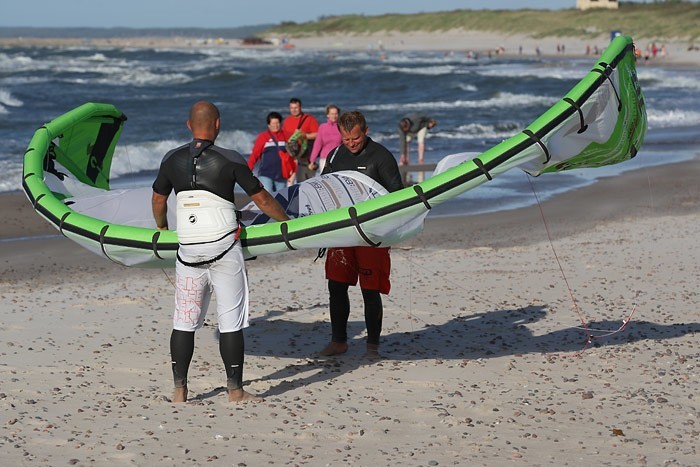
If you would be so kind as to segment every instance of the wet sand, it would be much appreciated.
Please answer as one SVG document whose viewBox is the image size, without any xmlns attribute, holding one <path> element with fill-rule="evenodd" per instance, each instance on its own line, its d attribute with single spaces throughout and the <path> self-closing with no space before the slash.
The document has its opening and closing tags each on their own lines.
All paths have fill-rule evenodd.
<svg viewBox="0 0 700 467">
<path fill-rule="evenodd" d="M 249 261 L 252 325 L 246 332 L 246 389 L 266 397 L 258 404 L 228 404 L 216 338 L 215 312 L 198 335 L 190 376 L 190 403 L 170 404 L 171 381 L 169 347 L 174 270 L 124 268 L 98 257 L 61 237 L 36 214 L 22 194 L 1 195 L 0 211 L 6 220 L 0 232 L 0 298 L 5 317 L 0 325 L 0 390 L 2 459 L 9 465 L 176 465 L 259 465 L 263 464 L 322 465 L 697 465 L 700 416 L 698 356 L 700 329 L 699 265 L 700 165 L 697 160 L 626 173 L 542 203 L 543 220 L 539 207 L 473 216 L 429 219 L 423 234 L 392 250 L 392 293 L 384 299 L 383 360 L 366 360 L 360 291 L 351 291 L 350 351 L 341 357 L 319 358 L 315 354 L 329 341 L 328 301 L 321 261 L 314 263 L 315 251 L 298 251 Z M 578 312 L 596 336 L 617 328 L 632 314 L 631 322 L 620 333 L 588 342 Z M 32 240 L 8 241 L 17 236 L 42 236 Z"/>
</svg>

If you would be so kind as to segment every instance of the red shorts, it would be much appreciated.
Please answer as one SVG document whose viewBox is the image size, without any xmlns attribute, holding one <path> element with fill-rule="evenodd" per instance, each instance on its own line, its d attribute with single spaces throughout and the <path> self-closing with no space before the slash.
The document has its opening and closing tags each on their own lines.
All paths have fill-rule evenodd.
<svg viewBox="0 0 700 467">
<path fill-rule="evenodd" d="M 388 294 L 390 290 L 390 247 L 369 247 L 359 246 L 361 247 L 328 248 L 325 267 L 327 279 L 356 286 L 359 276 L 360 288 L 370 290 L 377 290 L 383 294 Z"/>
</svg>

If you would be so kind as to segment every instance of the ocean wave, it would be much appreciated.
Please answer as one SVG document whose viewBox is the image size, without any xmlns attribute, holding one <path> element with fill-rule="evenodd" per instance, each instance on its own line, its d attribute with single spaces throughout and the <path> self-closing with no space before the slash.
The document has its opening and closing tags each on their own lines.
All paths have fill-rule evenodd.
<svg viewBox="0 0 700 467">
<path fill-rule="evenodd" d="M 35 76 L 31 77 L 21 76 L 10 76 L 8 77 L 0 78 L 0 85 L 20 85 L 25 86 L 28 84 L 45 83 L 51 81 L 52 78 L 48 76 Z"/>
<path fill-rule="evenodd" d="M 381 65 L 370 64 L 363 67 L 366 70 L 374 70 L 386 73 L 397 73 L 415 75 L 426 75 L 430 76 L 460 74 L 467 74 L 473 72 L 469 69 L 452 65 L 437 65 L 426 67 L 417 68 L 413 67 L 409 68 L 405 67 Z"/>
<path fill-rule="evenodd" d="M 23 54 L 14 55 L 10 55 L 6 53 L 0 53 L 0 70 L 12 72 L 24 70 L 31 69 L 34 64 L 34 60 L 30 57 Z"/>
<path fill-rule="evenodd" d="M 68 74 L 85 74 L 89 75 L 98 74 L 109 75 L 116 74 L 120 74 L 132 67 L 121 65 L 115 63 L 108 65 L 87 65 L 82 61 L 77 61 L 55 62 L 50 69 L 55 74 L 63 73 Z"/>
<path fill-rule="evenodd" d="M 662 74 L 663 70 L 655 68 L 637 68 L 637 77 L 641 84 L 645 87 L 653 82 L 662 80 L 663 78 Z"/>
<path fill-rule="evenodd" d="M 414 111 L 428 111 L 436 109 L 444 109 L 467 108 L 473 109 L 488 108 L 502 108 L 525 107 L 537 105 L 543 105 L 550 106 L 557 102 L 558 99 L 546 96 L 541 96 L 529 94 L 515 94 L 504 92 L 500 92 L 490 98 L 481 100 L 436 101 L 413 103 L 396 103 L 365 105 L 359 107 L 360 110 L 369 111 L 397 111 L 401 112 Z"/>
<path fill-rule="evenodd" d="M 13 107 L 20 107 L 24 105 L 23 101 L 13 96 L 10 91 L 4 89 L 0 89 L 0 107 L 10 106 Z"/>
<path fill-rule="evenodd" d="M 106 56 L 102 53 L 96 53 L 92 55 L 85 58 L 87 59 L 85 60 L 99 62 L 104 62 L 108 60 Z"/>
<path fill-rule="evenodd" d="M 658 75 L 647 75 L 650 77 L 644 79 L 640 78 L 643 90 L 650 89 L 668 89 L 681 90 L 696 91 L 700 90 L 700 79 L 694 76 L 687 76 L 669 75 L 665 76 L 656 74 Z"/>
<path fill-rule="evenodd" d="M 39 62 L 34 63 L 27 70 L 13 69 L 14 72 L 30 71 L 34 73 L 39 73 L 43 71 L 50 71 L 50 77 L 42 76 L 16 77 L 26 82 L 38 82 L 57 81 L 82 84 L 90 82 L 94 83 L 112 85 L 161 86 L 187 83 L 193 80 L 187 73 L 159 69 L 158 64 L 143 64 L 137 61 L 132 61 L 121 58 L 108 58 L 102 54 L 92 54 L 92 55 L 69 58 L 63 57 L 48 58 Z M 10 85 L 13 80 L 10 76 L 2 80 Z M 64 75 L 74 75 L 68 78 Z M 78 77 L 85 74 L 85 78 Z"/>
<path fill-rule="evenodd" d="M 81 57 L 75 59 L 54 61 L 49 69 L 56 75 L 62 74 L 85 75 L 90 78 L 62 78 L 63 81 L 81 83 L 90 82 L 109 85 L 162 86 L 187 83 L 194 79 L 186 73 L 170 71 L 166 72 L 155 66 L 143 65 L 137 62 L 121 59 L 111 59 L 105 62 L 100 60 L 90 64 L 90 58 Z M 101 77 L 93 78 L 94 74 L 101 75 Z"/>
<path fill-rule="evenodd" d="M 231 130 L 227 131 L 222 131 L 217 139 L 217 142 L 220 146 L 232 149 L 242 154 L 246 159 L 252 150 L 255 138 L 258 134 L 241 130 Z M 264 119 L 261 124 L 260 132 L 266 129 Z"/>
<path fill-rule="evenodd" d="M 192 81 L 203 81 L 207 80 L 220 81 L 227 81 L 232 78 L 244 76 L 245 73 L 235 70 L 221 70 L 215 72 L 213 71 L 203 76 L 192 79 Z"/>
<path fill-rule="evenodd" d="M 465 138 L 477 137 L 489 139 L 503 139 L 508 138 L 519 132 L 524 126 L 520 124 L 512 122 L 504 122 L 496 124 L 492 124 L 470 123 L 457 127 L 455 133 L 453 133 L 456 137 Z M 446 137 L 450 137 L 448 134 Z"/>
<path fill-rule="evenodd" d="M 696 111 L 679 109 L 661 110 L 657 110 L 653 108 L 649 108 L 647 111 L 648 124 L 650 129 L 657 128 L 664 128 L 684 126 L 691 126 L 700 125 L 700 112 Z"/>
<path fill-rule="evenodd" d="M 274 48 L 270 49 L 258 49 L 254 48 L 250 49 L 240 48 L 221 49 L 211 48 L 194 48 L 192 53 L 218 58 L 225 60 L 236 59 L 240 59 L 248 61 L 265 62 L 271 59 L 294 59 L 298 58 L 300 54 L 294 51 L 283 49 Z M 308 51 L 300 55 L 308 56 L 315 56 L 313 51 Z"/>
<path fill-rule="evenodd" d="M 654 69 L 645 69 L 637 71 L 637 76 L 642 86 L 642 90 L 669 89 L 696 91 L 700 90 L 700 77 L 696 73 L 693 75 L 686 73 L 682 75 L 663 69 L 656 68 Z"/>
<path fill-rule="evenodd" d="M 165 140 L 130 144 L 116 147 L 112 163 L 111 173 L 113 177 L 122 177 L 142 172 L 158 170 L 161 160 L 167 152 L 186 143 L 185 141 Z M 253 147 L 255 135 L 249 132 L 238 130 L 222 131 L 217 138 L 217 145 L 235 150 L 242 154 L 246 159 Z"/>
<path fill-rule="evenodd" d="M 462 83 L 459 83 L 456 87 L 462 91 L 473 92 L 477 91 L 478 89 L 475 85 Z"/>
<path fill-rule="evenodd" d="M 233 64 L 230 58 L 224 57 L 211 57 L 207 56 L 202 59 L 197 59 L 192 61 L 184 62 L 180 65 L 180 70 L 184 72 L 191 73 L 195 72 L 200 73 L 214 72 L 218 73 L 226 71 L 236 71 L 232 66 Z"/>
<path fill-rule="evenodd" d="M 124 86 L 163 86 L 175 84 L 184 84 L 193 81 L 193 78 L 183 73 L 159 73 L 155 71 L 140 69 L 133 69 L 129 70 L 122 70 L 118 73 L 111 74 L 107 73 L 105 77 L 94 79 L 90 79 L 90 82 L 102 84 Z"/>
<path fill-rule="evenodd" d="M 437 55 L 417 55 L 414 53 L 393 53 L 385 54 L 382 60 L 384 63 L 418 65 L 442 65 L 447 64 L 455 66 L 462 66 L 465 64 L 474 64 L 474 58 L 468 58 L 458 54 L 447 55 L 443 54 Z"/>
<path fill-rule="evenodd" d="M 23 168 L 21 162 L 16 162 L 16 160 L 5 160 L 2 164 L 2 177 L 0 177 L 0 192 L 7 192 L 16 191 L 21 189 L 21 184 Z"/>
<path fill-rule="evenodd" d="M 509 138 L 520 132 L 526 126 L 512 122 L 496 125 L 473 123 L 467 124 L 441 131 L 431 130 L 426 140 L 426 147 L 431 151 L 436 150 L 441 153 L 455 153 L 466 149 L 473 150 L 482 146 L 486 143 L 492 144 Z M 375 141 L 393 147 L 398 140 L 398 132 L 371 132 L 371 138 Z"/>
<path fill-rule="evenodd" d="M 116 147 L 112 161 L 111 172 L 112 177 L 117 177 L 147 171 L 157 170 L 164 155 L 170 150 L 182 144 L 175 141 L 167 140 L 148 142 L 125 145 Z"/>
<path fill-rule="evenodd" d="M 480 68 L 474 71 L 477 75 L 488 77 L 495 77 L 518 78 L 530 77 L 535 78 L 547 78 L 561 80 L 579 80 L 590 71 L 590 67 L 586 68 L 570 67 L 572 68 L 548 67 L 541 67 L 533 68 L 531 64 L 500 64 Z"/>
</svg>

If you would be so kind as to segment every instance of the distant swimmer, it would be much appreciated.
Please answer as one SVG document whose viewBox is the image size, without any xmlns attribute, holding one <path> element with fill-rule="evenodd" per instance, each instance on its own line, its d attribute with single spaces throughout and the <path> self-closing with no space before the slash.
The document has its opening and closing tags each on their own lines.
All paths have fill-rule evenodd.
<svg viewBox="0 0 700 467">
<path fill-rule="evenodd" d="M 422 114 L 412 114 L 400 119 L 399 126 L 400 160 L 401 165 L 406 165 L 410 164 L 409 146 L 409 142 L 415 137 L 417 141 L 418 151 L 418 164 L 423 164 L 425 148 L 425 138 L 428 130 L 434 128 L 437 123 L 435 119 Z"/>
</svg>

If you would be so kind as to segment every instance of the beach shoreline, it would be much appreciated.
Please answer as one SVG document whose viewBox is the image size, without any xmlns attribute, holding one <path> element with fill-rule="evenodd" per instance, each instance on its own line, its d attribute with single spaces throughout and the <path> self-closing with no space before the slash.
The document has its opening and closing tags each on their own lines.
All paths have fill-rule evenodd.
<svg viewBox="0 0 700 467">
<path fill-rule="evenodd" d="M 610 37 L 605 34 L 591 40 L 578 37 L 553 37 L 535 38 L 521 34 L 506 35 L 485 31 L 450 30 L 441 32 L 425 32 L 417 31 L 409 33 L 391 31 L 366 34 L 329 34 L 314 36 L 285 37 L 277 34 L 270 34 L 263 37 L 272 44 L 262 45 L 244 45 L 242 39 L 232 39 L 189 37 L 73 38 L 0 38 L 0 47 L 75 47 L 88 46 L 92 48 L 163 48 L 186 49 L 196 48 L 266 50 L 278 49 L 319 51 L 331 54 L 352 51 L 368 51 L 380 54 L 413 51 L 466 54 L 487 55 L 492 58 L 521 56 L 526 57 L 567 57 L 572 58 L 591 57 L 595 60 L 609 43 Z M 652 42 L 664 47 L 665 52 L 648 61 L 659 66 L 691 66 L 700 65 L 700 50 L 688 50 L 690 42 L 686 40 L 675 40 L 660 42 L 653 38 L 635 38 L 637 47 L 644 51 Z"/>
</svg>

